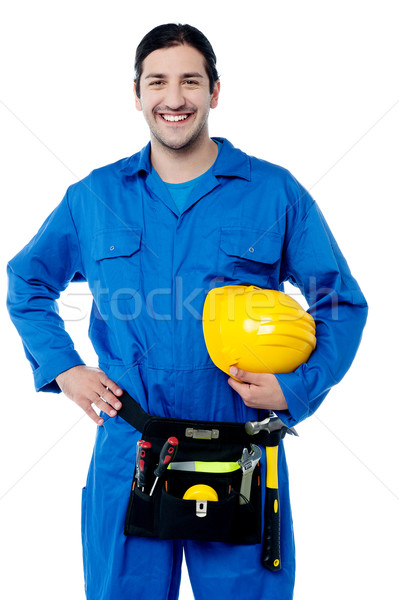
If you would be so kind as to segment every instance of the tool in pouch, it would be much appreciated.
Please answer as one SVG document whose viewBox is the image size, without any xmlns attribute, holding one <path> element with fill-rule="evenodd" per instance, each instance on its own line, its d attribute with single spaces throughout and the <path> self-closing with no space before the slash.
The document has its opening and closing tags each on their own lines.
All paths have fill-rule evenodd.
<svg viewBox="0 0 399 600">
<path fill-rule="evenodd" d="M 173 460 L 176 455 L 178 444 L 179 443 L 176 437 L 170 436 L 164 445 L 161 451 L 158 465 L 154 472 L 156 478 L 150 492 L 150 497 L 152 496 L 157 483 L 159 478 L 163 476 L 168 466 Z"/>
<path fill-rule="evenodd" d="M 262 560 L 263 566 L 269 570 L 276 571 L 281 570 L 280 527 L 280 506 L 278 486 L 278 444 L 266 446 L 266 484 L 264 514 L 264 532 L 263 537 Z M 270 433 L 277 432 L 281 432 L 282 435 L 280 439 L 287 433 L 297 436 L 299 436 L 294 428 L 288 428 L 272 411 L 262 422 L 247 422 L 244 427 L 249 435 L 256 435 L 263 431 Z"/>
<path fill-rule="evenodd" d="M 241 485 L 239 502 L 241 505 L 250 501 L 251 484 L 253 472 L 261 457 L 262 453 L 259 447 L 251 443 L 251 452 L 249 452 L 247 448 L 244 448 L 242 458 L 238 462 L 242 470 L 242 481 Z"/>
<path fill-rule="evenodd" d="M 195 500 L 196 504 L 196 508 L 195 511 L 196 517 L 203 518 L 207 516 L 207 512 L 208 502 L 217 502 L 219 499 L 217 492 L 211 486 L 204 484 L 197 484 L 192 486 L 185 492 L 183 496 L 183 500 Z"/>
<path fill-rule="evenodd" d="M 151 454 L 152 446 L 150 442 L 140 440 L 137 442 L 136 461 L 136 477 L 138 485 L 144 493 L 147 482 L 147 473 L 149 465 L 151 458 Z"/>
</svg>

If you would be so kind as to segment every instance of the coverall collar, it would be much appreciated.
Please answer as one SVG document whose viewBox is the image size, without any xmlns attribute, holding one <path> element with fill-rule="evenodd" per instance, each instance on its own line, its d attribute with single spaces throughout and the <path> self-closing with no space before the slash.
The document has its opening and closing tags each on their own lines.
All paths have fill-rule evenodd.
<svg viewBox="0 0 399 600">
<path fill-rule="evenodd" d="M 249 157 L 240 150 L 235 148 L 226 138 L 216 137 L 211 139 L 213 139 L 223 143 L 213 166 L 213 174 L 216 176 L 228 176 L 242 178 L 251 181 L 250 170 L 250 166 Z M 142 171 L 149 173 L 151 172 L 150 150 L 151 146 L 151 141 L 140 151 L 127 159 L 127 164 L 123 167 L 122 171 L 129 175 L 133 175 Z"/>
<path fill-rule="evenodd" d="M 209 171 L 209 176 L 203 178 L 199 184 L 194 190 L 185 207 L 181 214 L 185 212 L 202 197 L 209 193 L 220 184 L 217 177 L 220 176 L 242 178 L 251 181 L 250 166 L 249 156 L 237 149 L 226 139 L 218 137 L 213 139 L 218 141 L 222 144 L 215 162 Z M 152 169 L 150 158 L 151 141 L 142 150 L 129 158 L 122 171 L 128 175 L 132 176 L 136 174 L 147 173 L 147 184 L 150 188 L 178 218 L 180 215 L 174 202 L 169 193 L 165 193 L 166 188 L 156 178 L 150 177 Z"/>
</svg>

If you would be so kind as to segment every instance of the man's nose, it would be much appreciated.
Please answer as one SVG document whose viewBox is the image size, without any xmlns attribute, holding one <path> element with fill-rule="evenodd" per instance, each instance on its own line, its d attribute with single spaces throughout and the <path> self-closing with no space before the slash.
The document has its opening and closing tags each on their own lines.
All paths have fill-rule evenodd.
<svg viewBox="0 0 399 600">
<path fill-rule="evenodd" d="M 185 100 L 182 88 L 180 84 L 169 84 L 167 88 L 167 92 L 164 100 L 166 105 L 171 109 L 176 110 L 180 108 L 185 105 Z"/>
</svg>

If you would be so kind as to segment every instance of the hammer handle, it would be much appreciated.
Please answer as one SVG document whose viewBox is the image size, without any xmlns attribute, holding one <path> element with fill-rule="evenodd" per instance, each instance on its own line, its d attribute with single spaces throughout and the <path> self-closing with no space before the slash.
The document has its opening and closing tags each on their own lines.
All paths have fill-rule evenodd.
<svg viewBox="0 0 399 600">
<path fill-rule="evenodd" d="M 278 489 L 266 488 L 265 509 L 265 525 L 263 537 L 263 542 L 262 563 L 264 567 L 271 571 L 277 571 L 281 569 L 280 540 L 280 509 Z"/>
<path fill-rule="evenodd" d="M 278 446 L 266 447 L 266 460 L 267 464 L 266 485 L 264 516 L 265 521 L 264 526 L 262 560 L 263 566 L 269 570 L 273 571 L 277 571 L 281 569 L 280 536 L 280 506 L 278 486 Z"/>
</svg>

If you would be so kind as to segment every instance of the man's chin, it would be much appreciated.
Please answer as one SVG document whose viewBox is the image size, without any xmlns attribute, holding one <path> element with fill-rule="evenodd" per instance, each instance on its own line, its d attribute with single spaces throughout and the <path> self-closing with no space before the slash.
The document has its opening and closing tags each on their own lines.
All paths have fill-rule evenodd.
<svg viewBox="0 0 399 600">
<path fill-rule="evenodd" d="M 161 132 L 151 130 L 152 135 L 162 147 L 171 151 L 181 152 L 190 149 L 194 147 L 198 144 L 200 139 L 203 132 L 203 126 L 199 130 L 192 132 L 186 136 L 183 136 L 178 139 L 173 139 L 173 137 L 168 138 L 164 135 L 160 135 Z"/>
<path fill-rule="evenodd" d="M 157 137 L 158 142 L 166 149 L 174 151 L 182 151 L 193 146 L 196 140 L 196 137 L 195 139 L 191 138 L 189 140 L 179 141 L 174 142 L 170 140 L 167 140 Z"/>
</svg>

